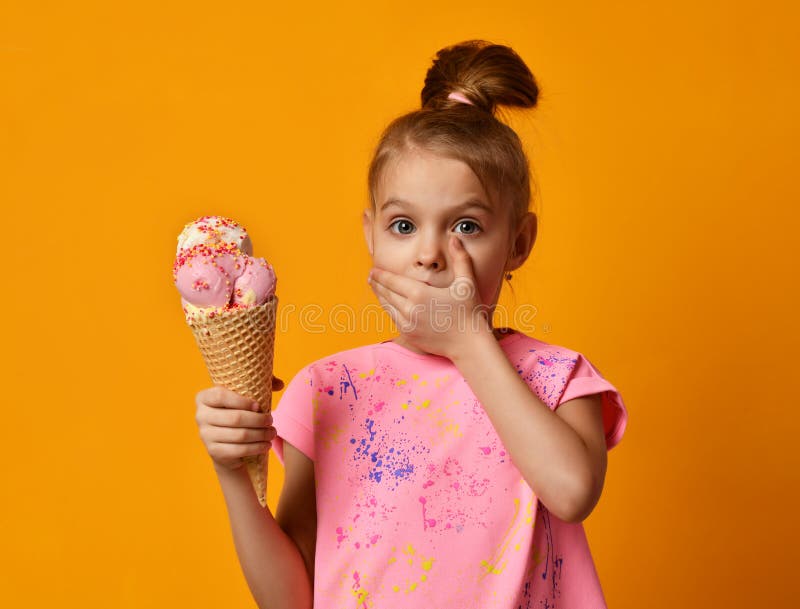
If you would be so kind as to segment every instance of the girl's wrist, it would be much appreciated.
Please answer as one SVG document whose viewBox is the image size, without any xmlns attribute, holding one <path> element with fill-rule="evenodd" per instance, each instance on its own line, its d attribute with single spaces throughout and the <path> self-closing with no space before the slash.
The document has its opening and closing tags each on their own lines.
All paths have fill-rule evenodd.
<svg viewBox="0 0 800 609">
<path fill-rule="evenodd" d="M 214 469 L 218 477 L 223 478 L 232 478 L 241 477 L 243 473 L 246 473 L 246 467 L 243 463 L 240 467 L 235 468 L 231 468 L 214 462 Z"/>
<path fill-rule="evenodd" d="M 478 357 L 488 349 L 497 344 L 497 340 L 494 336 L 493 330 L 487 322 L 481 322 L 478 328 L 465 331 L 457 347 L 449 357 L 458 368 L 458 363 L 468 358 Z"/>
</svg>

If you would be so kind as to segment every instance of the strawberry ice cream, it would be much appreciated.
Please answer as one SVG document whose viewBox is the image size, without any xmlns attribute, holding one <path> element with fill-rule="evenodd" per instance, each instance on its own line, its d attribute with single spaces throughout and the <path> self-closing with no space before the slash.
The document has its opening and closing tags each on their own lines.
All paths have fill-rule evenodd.
<svg viewBox="0 0 800 609">
<path fill-rule="evenodd" d="M 272 267 L 262 258 L 246 258 L 243 273 L 235 280 L 232 298 L 234 303 L 246 306 L 252 306 L 266 302 L 275 290 L 276 279 Z"/>
<path fill-rule="evenodd" d="M 184 312 L 189 319 L 201 313 L 210 317 L 224 311 L 263 304 L 275 293 L 276 279 L 272 266 L 263 258 L 254 257 L 245 252 L 242 247 L 252 252 L 251 241 L 244 228 L 227 218 L 216 216 L 203 216 L 185 227 L 178 239 L 177 255 L 173 267 L 173 278 L 176 286 L 181 295 Z"/>
</svg>

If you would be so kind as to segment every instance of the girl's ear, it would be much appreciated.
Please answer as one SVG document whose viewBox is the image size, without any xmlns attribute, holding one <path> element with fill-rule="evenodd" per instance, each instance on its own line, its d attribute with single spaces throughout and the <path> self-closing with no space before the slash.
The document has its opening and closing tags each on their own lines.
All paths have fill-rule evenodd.
<svg viewBox="0 0 800 609">
<path fill-rule="evenodd" d="M 363 213 L 362 220 L 365 238 L 370 255 L 371 257 L 373 254 L 373 248 L 374 250 L 372 231 L 374 219 L 372 209 L 368 208 Z"/>
<path fill-rule="evenodd" d="M 528 211 L 520 222 L 513 245 L 511 254 L 506 265 L 506 271 L 513 271 L 520 267 L 528 258 L 535 242 L 538 230 L 538 219 L 535 213 Z"/>
</svg>

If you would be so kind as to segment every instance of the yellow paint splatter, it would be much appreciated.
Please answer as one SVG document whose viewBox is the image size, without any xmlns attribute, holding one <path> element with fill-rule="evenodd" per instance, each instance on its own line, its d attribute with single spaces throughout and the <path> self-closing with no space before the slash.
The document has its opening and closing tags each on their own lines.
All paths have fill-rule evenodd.
<svg viewBox="0 0 800 609">
<path fill-rule="evenodd" d="M 416 410 L 427 409 L 430 405 L 430 400 L 428 399 L 429 400 L 424 400 L 420 405 L 416 406 Z"/>
<path fill-rule="evenodd" d="M 405 578 L 402 585 L 398 584 L 392 585 L 392 590 L 397 593 L 402 589 L 405 594 L 413 592 L 422 584 L 428 581 L 428 576 L 426 572 L 430 572 L 435 561 L 433 557 L 427 558 L 421 555 L 419 563 L 420 570 L 418 582 L 412 579 Z M 410 542 L 401 552 L 408 557 L 407 561 L 409 565 L 413 565 L 414 558 L 417 554 L 416 550 Z M 388 560 L 390 564 L 394 562 L 394 556 Z M 391 551 L 397 551 L 394 546 Z"/>
<path fill-rule="evenodd" d="M 408 382 L 405 380 L 398 380 L 396 383 L 396 385 L 401 386 L 399 385 L 404 385 Z"/>
<path fill-rule="evenodd" d="M 408 564 L 411 565 L 413 564 L 413 558 L 412 558 L 415 553 L 415 550 L 411 544 L 408 544 L 406 548 L 403 551 L 403 553 L 409 556 L 408 560 Z"/>
<path fill-rule="evenodd" d="M 508 561 L 501 562 L 513 539 L 518 531 L 525 521 L 525 517 L 520 517 L 518 523 L 517 520 L 520 515 L 520 508 L 519 499 L 514 499 L 514 513 L 508 528 L 505 533 L 501 542 L 496 549 L 492 557 L 488 560 L 482 560 L 480 564 L 482 568 L 482 572 L 478 579 L 481 579 L 489 574 L 501 574 L 505 567 Z M 531 502 L 529 502 L 526 508 L 526 514 L 531 514 Z"/>
<path fill-rule="evenodd" d="M 322 435 L 322 439 L 323 445 L 327 448 L 343 443 L 342 441 L 344 429 L 342 426 L 333 426 L 330 430 L 328 435 Z M 344 448 L 347 448 L 346 444 Z"/>
<path fill-rule="evenodd" d="M 417 374 L 412 374 L 412 378 L 415 380 L 419 379 L 419 375 Z"/>
<path fill-rule="evenodd" d="M 357 589 L 359 590 L 353 590 L 352 593 L 357 599 L 357 603 L 360 605 L 366 605 L 367 599 L 369 595 L 369 592 L 362 588 Z"/>
<path fill-rule="evenodd" d="M 459 424 L 455 423 L 450 423 L 445 426 L 445 431 L 453 433 L 456 437 L 460 437 L 462 434 L 459 429 Z"/>
<path fill-rule="evenodd" d="M 496 565 L 489 562 L 485 560 L 481 560 L 481 565 L 485 571 L 481 575 L 480 579 L 482 579 L 485 575 L 490 574 L 501 574 L 507 562 L 503 562 L 502 566 L 498 568 Z"/>
<path fill-rule="evenodd" d="M 390 557 L 388 561 L 388 564 L 392 564 L 396 562 L 397 558 L 393 556 L 394 557 Z"/>
</svg>

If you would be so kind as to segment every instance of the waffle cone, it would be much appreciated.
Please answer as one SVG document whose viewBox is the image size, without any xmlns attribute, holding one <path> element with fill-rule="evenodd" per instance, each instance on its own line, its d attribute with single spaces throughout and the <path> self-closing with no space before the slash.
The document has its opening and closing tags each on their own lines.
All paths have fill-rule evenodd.
<svg viewBox="0 0 800 609">
<path fill-rule="evenodd" d="M 263 412 L 269 412 L 271 408 L 273 361 L 277 303 L 277 296 L 273 296 L 265 304 L 257 306 L 226 311 L 211 318 L 191 319 L 187 321 L 193 333 L 213 382 L 258 402 Z M 261 507 L 266 505 L 267 452 L 263 454 L 243 458 Z"/>
</svg>

